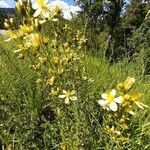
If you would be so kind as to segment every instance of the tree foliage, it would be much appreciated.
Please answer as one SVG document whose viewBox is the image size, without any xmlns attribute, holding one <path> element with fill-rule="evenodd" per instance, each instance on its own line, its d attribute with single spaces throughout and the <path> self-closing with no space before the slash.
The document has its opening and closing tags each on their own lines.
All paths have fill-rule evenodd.
<svg viewBox="0 0 150 150">
<path fill-rule="evenodd" d="M 141 28 L 147 29 L 145 28 L 149 26 L 148 25 L 144 25 L 145 19 L 147 13 L 150 8 L 150 2 L 148 1 L 137 0 L 133 0 L 129 3 L 127 5 L 125 0 L 79 0 L 78 3 L 82 7 L 82 11 L 80 15 L 84 21 L 84 24 L 86 28 L 86 33 L 91 45 L 91 43 L 95 43 L 96 47 L 99 47 L 96 45 L 101 45 L 100 40 L 98 39 L 102 38 L 98 36 L 102 35 L 102 33 L 106 34 L 107 32 L 106 51 L 106 56 L 109 58 L 117 60 L 119 58 L 121 58 L 125 56 L 132 56 L 138 50 L 134 48 L 133 47 L 133 46 L 135 42 L 131 44 L 129 41 L 133 41 L 131 39 L 135 39 L 135 33 L 137 32 L 141 32 Z M 138 37 L 143 38 L 140 33 Z"/>
</svg>

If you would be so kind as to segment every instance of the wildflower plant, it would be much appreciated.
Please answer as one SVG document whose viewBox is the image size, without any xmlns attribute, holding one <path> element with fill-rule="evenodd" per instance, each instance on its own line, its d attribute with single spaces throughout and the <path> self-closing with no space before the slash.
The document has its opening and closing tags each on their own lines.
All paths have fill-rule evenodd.
<svg viewBox="0 0 150 150">
<path fill-rule="evenodd" d="M 61 12 L 60 8 L 50 8 L 47 0 L 43 0 L 33 1 L 33 2 L 24 0 L 16 2 L 16 8 L 19 16 L 21 16 L 21 24 L 16 27 L 9 25 L 9 21 L 5 25 L 8 29 L 8 39 L 5 40 L 5 42 L 16 40 L 20 43 L 14 49 L 14 53 L 18 58 L 22 62 L 27 61 L 29 68 L 35 72 L 36 76 L 36 85 L 43 94 L 44 99 L 41 101 L 41 105 L 39 111 L 42 112 L 47 108 L 52 107 L 52 111 L 54 111 L 54 117 L 57 117 L 57 121 L 55 124 L 60 132 L 58 135 L 61 139 L 58 148 L 65 143 L 67 139 L 70 135 L 70 131 L 66 131 L 67 127 L 70 122 L 78 121 L 77 107 L 80 100 L 80 96 L 76 96 L 81 92 L 80 89 L 83 88 L 86 81 L 83 76 L 83 70 L 84 48 L 86 42 L 85 38 L 81 31 L 76 31 L 76 33 L 73 33 L 71 28 L 66 24 L 60 24 Z M 52 27 L 52 37 L 50 37 L 42 31 L 43 27 L 47 21 Z M 72 130 L 76 132 L 75 139 L 76 139 L 74 145 L 78 146 L 79 142 L 77 139 L 79 138 L 78 126 L 74 126 Z M 68 116 L 73 113 L 74 115 L 74 120 L 67 122 L 63 117 L 63 119 L 59 116 Z M 45 134 L 50 134 L 50 130 L 44 122 L 42 125 L 45 131 Z M 45 137 L 45 145 L 50 148 L 54 147 L 47 141 L 48 137 Z M 69 140 L 67 144 L 69 147 Z"/>
<path fill-rule="evenodd" d="M 119 83 L 116 87 L 109 91 L 102 94 L 100 99 L 96 101 L 95 95 L 89 90 L 93 80 L 88 76 L 84 60 L 86 55 L 85 50 L 87 40 L 81 29 L 80 31 L 71 28 L 68 22 L 65 22 L 62 18 L 62 10 L 58 6 L 50 7 L 47 0 L 39 0 L 35 1 L 25 0 L 18 0 L 16 3 L 16 8 L 19 20 L 17 25 L 15 22 L 16 18 L 5 21 L 5 26 L 8 30 L 7 34 L 8 38 L 4 42 L 17 42 L 17 45 L 13 49 L 13 54 L 17 57 L 20 64 L 27 64 L 29 72 L 32 72 L 32 80 L 30 84 L 26 83 L 30 90 L 24 91 L 24 86 L 20 91 L 21 99 L 24 99 L 21 109 L 25 117 L 20 121 L 20 116 L 15 120 L 12 119 L 16 127 L 12 137 L 8 137 L 10 131 L 8 126 L 6 131 L 3 131 L 3 142 L 7 149 L 34 149 L 38 147 L 38 149 L 60 149 L 64 150 L 91 149 L 99 149 L 99 145 L 104 142 L 100 140 L 101 136 L 106 135 L 106 141 L 110 140 L 114 141 L 113 145 L 121 144 L 122 145 L 128 141 L 127 131 L 130 127 L 130 122 L 132 117 L 135 113 L 136 106 L 142 109 L 147 106 L 140 102 L 139 100 L 142 95 L 141 93 L 132 92 L 132 87 L 135 81 L 133 77 L 128 77 L 123 83 Z M 47 23 L 50 28 L 50 33 L 46 34 L 43 30 Z M 21 134 L 28 132 L 24 139 L 19 139 L 21 135 Z M 93 132 L 93 138 L 90 142 L 90 132 Z M 16 94 L 14 99 L 18 99 L 18 95 Z M 13 114 L 12 118 L 17 114 Z M 33 141 L 32 145 L 30 141 Z"/>
<path fill-rule="evenodd" d="M 141 109 L 147 108 L 149 107 L 139 101 L 142 95 L 141 93 L 135 92 L 132 89 L 132 87 L 135 82 L 135 78 L 131 77 L 127 77 L 127 79 L 122 83 L 117 84 L 116 89 L 114 89 L 109 92 L 101 94 L 101 98 L 102 96 L 103 100 L 98 100 L 98 104 L 104 109 L 104 116 L 105 120 L 103 126 L 104 131 L 112 140 L 116 146 L 117 148 L 117 145 L 124 145 L 128 140 L 128 131 L 130 128 L 132 116 L 136 114 L 135 113 L 134 111 L 137 107 Z"/>
</svg>

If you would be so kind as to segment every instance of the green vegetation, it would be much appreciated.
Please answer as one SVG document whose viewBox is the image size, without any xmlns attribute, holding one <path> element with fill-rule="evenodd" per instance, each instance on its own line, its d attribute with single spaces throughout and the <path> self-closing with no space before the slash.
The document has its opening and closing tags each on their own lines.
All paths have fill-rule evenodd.
<svg viewBox="0 0 150 150">
<path fill-rule="evenodd" d="M 94 10 L 99 11 L 98 15 L 103 14 L 103 10 L 102 2 L 97 5 L 101 6 L 101 10 L 95 9 L 96 5 L 96 0 L 91 4 L 80 2 L 86 9 L 76 18 L 70 21 L 64 20 L 61 15 L 61 10 L 57 8 L 50 12 L 49 16 L 40 14 L 35 17 L 36 10 L 32 10 L 32 5 L 24 0 L 22 5 L 18 2 L 16 6 L 21 20 L 21 25 L 16 25 L 14 19 L 6 20 L 5 25 L 8 29 L 8 37 L 0 36 L 0 121 L 0 149 L 5 150 L 150 150 L 150 100 L 150 68 L 150 48 L 149 41 L 150 35 L 149 16 L 140 16 L 137 26 L 133 13 L 128 21 L 127 16 L 131 15 L 126 12 L 121 18 L 119 14 L 123 6 L 122 2 L 118 9 L 113 3 L 117 13 L 116 20 L 119 20 L 115 26 L 109 24 L 106 20 L 99 23 L 104 23 L 102 29 L 101 26 L 94 27 L 98 22 L 90 19 Z M 109 35 L 113 38 L 111 44 L 107 40 Z M 92 12 L 87 12 L 89 6 L 93 8 Z M 49 7 L 44 3 L 45 9 Z M 133 7 L 132 3 L 127 7 Z M 149 9 L 148 4 L 145 11 Z M 127 34 L 127 29 L 131 34 Z M 136 9 L 140 6 L 135 5 Z M 108 7 L 112 6 L 110 2 Z M 111 11 L 114 9 L 106 9 Z M 105 102 L 105 105 L 101 104 Z"/>
</svg>

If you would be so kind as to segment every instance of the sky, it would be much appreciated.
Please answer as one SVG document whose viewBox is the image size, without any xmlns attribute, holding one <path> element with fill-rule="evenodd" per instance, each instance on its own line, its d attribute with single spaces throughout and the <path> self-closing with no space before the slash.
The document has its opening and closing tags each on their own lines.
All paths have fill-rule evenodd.
<svg viewBox="0 0 150 150">
<path fill-rule="evenodd" d="M 80 10 L 81 12 L 81 8 L 77 6 L 74 5 L 74 0 L 63 0 L 65 1 L 59 0 L 49 0 L 51 6 L 54 6 L 58 5 L 62 10 L 62 14 L 63 18 L 64 18 L 68 20 L 72 19 L 72 17 L 77 15 Z M 15 7 L 15 1 L 13 0 L 0 0 L 0 8 L 11 8 Z"/>
<path fill-rule="evenodd" d="M 50 4 L 54 5 L 58 5 L 63 11 L 64 16 L 62 16 L 66 19 L 69 19 L 69 21 L 72 17 L 72 13 L 75 17 L 76 16 L 78 11 L 81 11 L 81 9 L 77 6 L 74 5 L 74 0 L 63 0 L 65 1 L 59 0 L 49 0 Z M 1 7 L 4 8 L 10 8 L 15 7 L 15 1 L 13 0 L 0 0 L 0 9 Z M 128 0 L 124 0 L 128 3 L 130 1 Z"/>
<path fill-rule="evenodd" d="M 8 8 L 13 7 L 14 7 L 15 3 L 14 0 L 0 0 L 0 7 L 10 7 Z M 73 5 L 74 1 L 75 0 L 63 0 L 66 2 L 70 5 Z"/>
<path fill-rule="evenodd" d="M 10 8 L 15 6 L 15 4 L 14 0 L 0 0 L 0 7 L 9 7 Z M 69 4 L 67 5 L 73 5 L 74 4 L 74 0 L 63 0 L 67 3 Z M 124 1 L 129 2 L 131 0 L 126 0 Z"/>
</svg>

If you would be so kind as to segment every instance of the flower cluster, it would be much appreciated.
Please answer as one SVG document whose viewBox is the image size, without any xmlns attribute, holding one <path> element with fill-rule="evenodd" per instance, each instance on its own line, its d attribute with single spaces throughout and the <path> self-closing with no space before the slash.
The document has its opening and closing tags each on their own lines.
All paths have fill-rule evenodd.
<svg viewBox="0 0 150 150">
<path fill-rule="evenodd" d="M 58 99 L 64 99 L 64 104 L 69 104 L 71 99 L 73 101 L 77 100 L 76 94 L 76 90 L 80 83 L 78 80 L 83 79 L 83 75 L 79 73 L 80 65 L 82 62 L 81 58 L 85 57 L 84 56 L 81 51 L 85 46 L 87 40 L 80 30 L 76 32 L 77 33 L 72 34 L 73 32 L 71 28 L 66 24 L 62 25 L 59 24 L 59 19 L 62 14 L 62 9 L 57 5 L 50 5 L 47 0 L 36 0 L 31 1 L 25 0 L 18 0 L 16 3 L 16 7 L 17 11 L 22 18 L 21 21 L 20 19 L 21 24 L 14 28 L 14 19 L 6 20 L 5 25 L 8 29 L 8 38 L 6 42 L 13 40 L 18 41 L 17 48 L 16 46 L 13 53 L 17 54 L 19 59 L 29 59 L 29 68 L 30 68 L 37 72 L 37 78 L 36 83 L 49 91 L 48 96 L 53 98 L 53 100 Z M 51 37 L 46 35 L 43 31 L 43 26 L 47 23 L 53 27 L 51 31 Z M 70 91 L 69 89 L 73 89 L 75 90 Z M 63 89 L 68 89 L 68 90 L 66 91 Z"/>
<path fill-rule="evenodd" d="M 129 91 L 134 83 L 135 83 L 135 78 L 130 77 L 126 77 L 128 78 L 122 83 L 119 83 L 117 86 L 117 91 L 114 89 L 109 92 L 105 93 L 104 93 L 100 96 L 104 99 L 103 100 L 99 100 L 98 102 L 102 108 L 109 110 L 111 110 L 115 112 L 120 108 L 120 109 L 125 107 L 128 112 L 133 114 L 133 110 L 132 112 L 131 107 L 134 105 L 132 104 L 136 104 L 139 108 L 144 109 L 144 107 L 148 107 L 147 106 L 137 100 L 141 97 L 142 94 L 141 93 L 137 93 L 137 92 L 132 93 Z"/>
<path fill-rule="evenodd" d="M 122 83 L 119 83 L 116 87 L 116 89 L 112 89 L 111 91 L 104 93 L 101 94 L 102 99 L 97 101 L 99 102 L 98 103 L 105 111 L 104 115 L 105 119 L 103 126 L 104 131 L 106 134 L 107 135 L 112 138 L 113 142 L 115 138 L 115 143 L 118 144 L 123 144 L 127 142 L 128 140 L 128 138 L 126 134 L 127 130 L 129 129 L 131 124 L 130 121 L 133 115 L 135 115 L 135 111 L 134 111 L 136 107 L 137 106 L 142 109 L 144 109 L 144 107 L 149 107 L 139 101 L 139 99 L 142 95 L 141 93 L 135 92 L 132 89 L 132 87 L 135 82 L 135 78 L 130 77 L 126 77 L 128 78 Z"/>
</svg>

